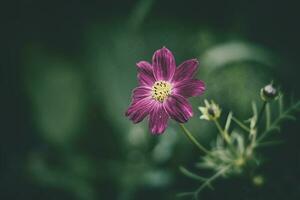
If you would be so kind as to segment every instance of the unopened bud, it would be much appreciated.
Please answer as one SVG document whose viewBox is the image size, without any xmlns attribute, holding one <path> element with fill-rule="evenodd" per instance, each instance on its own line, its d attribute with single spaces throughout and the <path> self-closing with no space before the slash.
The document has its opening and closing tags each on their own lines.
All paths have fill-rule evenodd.
<svg viewBox="0 0 300 200">
<path fill-rule="evenodd" d="M 270 84 L 269 84 L 265 86 L 261 89 L 260 94 L 261 98 L 265 101 L 270 101 L 276 99 L 278 96 L 278 91 L 274 86 L 272 83 Z"/>
</svg>

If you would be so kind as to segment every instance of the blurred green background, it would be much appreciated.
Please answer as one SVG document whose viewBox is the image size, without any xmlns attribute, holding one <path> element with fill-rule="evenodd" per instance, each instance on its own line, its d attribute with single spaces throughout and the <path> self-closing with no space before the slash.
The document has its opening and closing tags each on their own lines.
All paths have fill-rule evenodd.
<svg viewBox="0 0 300 200">
<path fill-rule="evenodd" d="M 198 105 L 203 105 L 204 98 L 212 98 L 220 104 L 224 114 L 233 108 L 235 114 L 245 119 L 249 117 L 251 100 L 259 100 L 259 88 L 275 79 L 286 94 L 299 99 L 300 30 L 299 23 L 299 6 L 291 1 L 268 0 L 262 1 L 232 0 L 225 1 L 175 0 L 148 0 L 72 1 L 56 0 L 48 1 L 28 0 L 3 2 L 1 40 L 2 46 L 1 97 L 0 184 L 0 200 L 31 199 L 56 200 L 98 200 L 107 199 L 126 200 L 175 199 L 176 193 L 195 190 L 200 184 L 184 176 L 177 170 L 180 165 L 192 168 L 201 155 L 183 136 L 176 123 L 172 122 L 164 135 L 156 137 L 149 134 L 146 122 L 134 125 L 123 115 L 130 102 L 131 91 L 137 84 L 135 63 L 141 60 L 151 60 L 154 51 L 164 46 L 174 52 L 177 64 L 194 57 L 200 59 L 200 69 L 197 76 L 206 82 L 207 88 L 205 95 L 191 99 L 195 115 L 186 125 L 204 145 L 209 146 L 216 134 L 215 126 L 199 119 Z M 265 163 L 257 172 L 265 177 L 265 185 L 256 188 L 248 178 L 239 177 L 216 182 L 214 191 L 206 190 L 201 194 L 201 199 L 231 199 L 235 200 L 283 199 L 300 200 L 300 164 L 299 121 L 285 123 L 281 133 L 275 137 L 285 140 L 284 144 L 263 151 Z M 199 171 L 203 176 L 208 173 Z"/>
</svg>

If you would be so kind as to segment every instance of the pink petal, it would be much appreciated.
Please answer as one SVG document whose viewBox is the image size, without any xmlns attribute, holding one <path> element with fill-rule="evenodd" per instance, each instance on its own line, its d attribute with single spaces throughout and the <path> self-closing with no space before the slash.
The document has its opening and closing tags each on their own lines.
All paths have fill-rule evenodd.
<svg viewBox="0 0 300 200">
<path fill-rule="evenodd" d="M 195 59 L 190 59 L 192 60 L 188 60 L 179 65 L 175 72 L 173 79 L 174 82 L 179 81 L 187 79 L 192 79 L 194 76 L 197 70 L 199 62 Z"/>
<path fill-rule="evenodd" d="M 187 98 L 190 97 L 194 96 L 198 96 L 204 93 L 205 89 L 205 85 L 203 81 L 194 79 L 188 79 L 181 81 L 175 84 L 174 83 L 173 93 L 178 94 L 182 96 Z"/>
<path fill-rule="evenodd" d="M 136 64 L 138 68 L 138 78 L 140 85 L 144 85 L 151 86 L 154 84 L 155 80 L 153 73 L 153 69 L 150 63 L 149 63 L 145 61 L 141 61 Z"/>
<path fill-rule="evenodd" d="M 157 102 L 150 113 L 149 124 L 150 131 L 154 134 L 162 134 L 165 130 L 167 128 L 168 122 L 169 117 L 164 108 L 162 104 Z"/>
<path fill-rule="evenodd" d="M 171 80 L 175 72 L 176 66 L 175 59 L 172 53 L 167 48 L 163 47 L 162 49 L 157 50 L 154 54 L 152 59 L 153 71 L 156 80 L 164 80 L 168 81 Z"/>
<path fill-rule="evenodd" d="M 166 110 L 170 117 L 178 122 L 182 123 L 187 122 L 189 118 L 191 118 L 193 114 L 191 105 L 189 103 L 186 98 L 183 97 L 175 94 L 176 95 L 171 95 L 164 104 L 164 106 Z"/>
<path fill-rule="evenodd" d="M 150 112 L 155 102 L 150 98 L 143 98 L 145 99 L 135 100 L 134 100 L 126 112 L 125 115 L 131 120 L 135 123 L 138 123 L 142 121 Z"/>
<path fill-rule="evenodd" d="M 132 91 L 132 96 L 133 100 L 137 101 L 148 97 L 151 97 L 151 88 L 150 88 L 146 86 L 140 86 L 136 88 Z"/>
</svg>

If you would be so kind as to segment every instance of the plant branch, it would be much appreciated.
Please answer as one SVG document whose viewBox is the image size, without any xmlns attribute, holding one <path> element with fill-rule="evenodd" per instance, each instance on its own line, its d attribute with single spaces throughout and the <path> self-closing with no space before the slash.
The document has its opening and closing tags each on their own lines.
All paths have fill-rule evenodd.
<svg viewBox="0 0 300 200">
<path fill-rule="evenodd" d="M 280 130 L 279 126 L 278 128 L 278 124 L 279 124 L 281 120 L 286 119 L 294 119 L 290 114 L 291 112 L 300 108 L 300 101 L 297 102 L 297 103 L 292 106 L 284 112 L 270 125 L 269 129 L 265 130 L 258 139 L 257 142 L 258 143 L 262 141 L 266 136 L 268 133 L 274 130 Z"/>
<path fill-rule="evenodd" d="M 205 148 L 205 147 L 201 145 L 191 133 L 184 125 L 185 124 L 179 123 L 179 125 L 188 139 L 194 144 L 202 151 L 207 154 L 211 153 Z"/>
<path fill-rule="evenodd" d="M 242 123 L 244 122 L 242 122 L 233 116 L 232 115 L 232 120 L 237 124 L 243 129 L 247 132 L 250 132 L 250 130 L 247 126 Z"/>
<path fill-rule="evenodd" d="M 221 126 L 218 120 L 214 120 L 215 123 L 218 129 L 225 141 L 229 144 L 230 144 L 231 140 L 230 142 L 230 138 L 227 132 L 228 131 L 224 131 Z"/>
</svg>

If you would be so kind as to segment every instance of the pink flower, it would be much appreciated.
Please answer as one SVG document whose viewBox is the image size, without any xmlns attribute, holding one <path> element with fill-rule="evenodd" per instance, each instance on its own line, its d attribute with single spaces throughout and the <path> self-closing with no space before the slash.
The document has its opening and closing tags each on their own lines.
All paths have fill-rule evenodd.
<svg viewBox="0 0 300 200">
<path fill-rule="evenodd" d="M 205 85 L 203 81 L 194 78 L 198 65 L 198 61 L 195 59 L 188 60 L 184 62 L 176 68 L 175 59 L 171 51 L 164 47 L 155 52 L 152 59 L 152 65 L 145 61 L 137 62 L 139 86 L 132 91 L 132 100 L 131 104 L 126 112 L 126 116 L 135 123 L 141 122 L 145 117 L 149 115 L 149 128 L 153 134 L 160 134 L 164 132 L 167 126 L 169 118 L 173 119 L 180 123 L 185 123 L 193 116 L 192 108 L 187 98 L 200 95 L 205 91 Z"/>
</svg>

